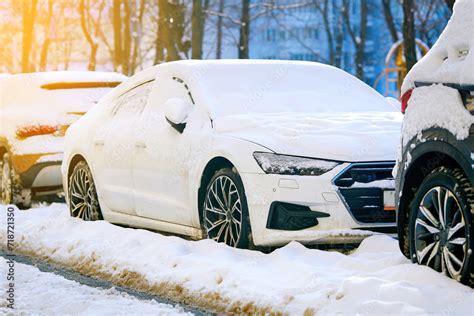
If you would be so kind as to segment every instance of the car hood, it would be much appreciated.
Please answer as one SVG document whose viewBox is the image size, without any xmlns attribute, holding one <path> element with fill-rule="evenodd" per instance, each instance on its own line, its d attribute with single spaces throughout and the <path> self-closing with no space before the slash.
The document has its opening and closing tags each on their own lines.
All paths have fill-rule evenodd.
<svg viewBox="0 0 474 316">
<path fill-rule="evenodd" d="M 401 113 L 393 112 L 346 112 L 344 113 L 327 113 L 313 114 L 295 113 L 272 113 L 237 115 L 218 118 L 213 121 L 214 130 L 220 134 L 253 142 L 280 154 L 284 154 L 352 162 L 371 161 L 381 161 L 396 160 L 397 150 L 399 146 L 401 123 L 403 117 Z"/>
</svg>

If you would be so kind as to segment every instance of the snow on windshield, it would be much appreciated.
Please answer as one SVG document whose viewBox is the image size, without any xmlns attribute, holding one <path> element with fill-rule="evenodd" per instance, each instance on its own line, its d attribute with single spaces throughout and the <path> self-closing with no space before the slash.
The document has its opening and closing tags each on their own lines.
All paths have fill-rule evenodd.
<svg viewBox="0 0 474 316">
<path fill-rule="evenodd" d="M 207 67 L 201 86 L 203 90 L 210 113 L 213 118 L 247 113 L 269 113 L 292 112 L 306 113 L 337 112 L 395 111 L 381 95 L 361 81 L 339 69 L 329 66 L 316 63 L 304 62 L 261 63 L 231 64 Z"/>
</svg>

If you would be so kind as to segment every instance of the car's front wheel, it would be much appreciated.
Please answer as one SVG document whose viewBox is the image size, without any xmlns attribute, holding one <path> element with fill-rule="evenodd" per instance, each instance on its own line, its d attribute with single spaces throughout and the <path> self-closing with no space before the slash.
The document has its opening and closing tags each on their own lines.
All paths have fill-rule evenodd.
<svg viewBox="0 0 474 316">
<path fill-rule="evenodd" d="M 80 161 L 74 168 L 69 180 L 69 203 L 71 216 L 80 218 L 86 221 L 94 221 L 103 219 L 98 199 L 97 193 L 92 174 L 86 162 Z"/>
<path fill-rule="evenodd" d="M 442 167 L 435 170 L 425 178 L 416 193 L 411 207 L 409 232 L 410 252 L 413 261 L 420 264 L 429 266 L 437 271 L 442 272 L 454 279 L 466 284 L 472 283 L 472 272 L 474 266 L 472 256 L 473 246 L 474 246 L 472 221 L 474 209 L 474 194 L 468 180 L 462 172 L 456 169 Z"/>
<path fill-rule="evenodd" d="M 218 242 L 222 242 L 232 247 L 241 248 L 249 248 L 251 245 L 251 230 L 247 202 L 243 184 L 241 179 L 235 168 L 224 168 L 214 174 L 207 187 L 202 213 L 203 226 L 208 238 L 212 239 Z"/>
</svg>

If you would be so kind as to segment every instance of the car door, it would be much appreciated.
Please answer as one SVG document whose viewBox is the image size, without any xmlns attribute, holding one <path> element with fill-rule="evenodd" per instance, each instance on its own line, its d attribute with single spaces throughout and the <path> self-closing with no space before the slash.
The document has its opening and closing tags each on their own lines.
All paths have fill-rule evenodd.
<svg viewBox="0 0 474 316">
<path fill-rule="evenodd" d="M 192 226 L 189 185 L 189 164 L 191 137 L 186 128 L 182 134 L 178 132 L 167 123 L 165 116 L 165 102 L 172 98 L 180 98 L 192 104 L 192 98 L 184 83 L 176 78 L 166 78 L 162 80 L 157 80 L 137 128 L 137 137 L 136 142 L 142 146 L 135 153 L 133 162 L 135 189 L 136 212 L 138 216 L 155 219 L 171 223 L 175 223 L 187 226 Z"/>
<path fill-rule="evenodd" d="M 109 104 L 105 111 L 107 117 L 98 128 L 93 140 L 95 168 L 101 201 L 111 210 L 117 212 L 131 215 L 135 215 L 134 189 L 132 163 L 133 155 L 136 148 L 135 139 L 136 127 L 139 118 L 143 110 L 150 90 L 151 82 L 140 83 L 120 95 Z"/>
</svg>

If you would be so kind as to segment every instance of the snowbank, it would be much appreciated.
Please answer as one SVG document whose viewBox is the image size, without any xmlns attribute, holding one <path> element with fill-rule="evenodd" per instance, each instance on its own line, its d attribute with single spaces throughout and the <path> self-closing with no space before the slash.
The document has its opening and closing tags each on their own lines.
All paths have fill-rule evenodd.
<svg viewBox="0 0 474 316">
<path fill-rule="evenodd" d="M 175 315 L 190 315 L 181 309 L 154 301 L 143 301 L 113 289 L 106 290 L 94 288 L 71 281 L 55 274 L 42 272 L 35 267 L 23 264 L 15 263 L 15 314 L 34 315 L 46 314 L 51 315 L 128 315 L 132 314 Z M 8 261 L 0 257 L 0 274 L 6 277 L 8 268 Z M 10 311 L 2 300 L 0 304 L 0 314 L 6 314 Z M 0 288 L 7 290 L 7 279 L 3 277 L 0 281 Z"/>
<path fill-rule="evenodd" d="M 386 314 L 425 313 L 473 314 L 474 291 L 428 268 L 411 264 L 399 251 L 397 241 L 385 236 L 369 237 L 352 255 L 308 249 L 297 243 L 292 243 L 269 254 L 252 251 L 234 249 L 208 240 L 194 242 L 142 230 L 128 229 L 112 225 L 106 222 L 85 222 L 69 217 L 67 207 L 61 204 L 54 204 L 49 207 L 15 212 L 15 236 L 19 252 L 40 256 L 82 272 L 107 278 L 119 284 L 139 288 L 222 312 L 243 312 L 247 313 L 276 311 L 294 314 L 357 314 Z M 3 229 L 0 236 L 4 246 L 6 237 Z M 1 220 L 4 228 L 6 219 L 3 215 Z"/>
</svg>

